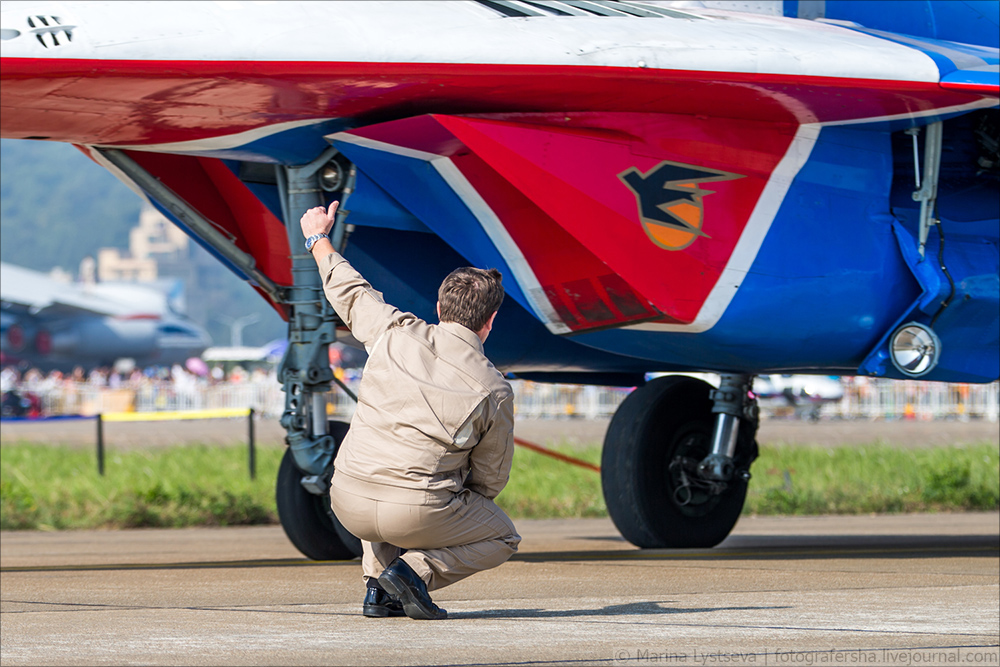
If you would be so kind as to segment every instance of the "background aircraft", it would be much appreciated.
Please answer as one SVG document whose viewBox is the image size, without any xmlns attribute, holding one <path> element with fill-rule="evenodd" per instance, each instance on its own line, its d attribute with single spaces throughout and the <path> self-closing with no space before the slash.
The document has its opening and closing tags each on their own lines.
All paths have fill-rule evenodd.
<svg viewBox="0 0 1000 667">
<path fill-rule="evenodd" d="M 46 274 L 0 262 L 0 351 L 4 364 L 26 363 L 43 371 L 57 369 L 67 373 L 78 365 L 87 370 L 100 366 L 111 367 L 118 358 L 132 358 L 138 366 L 183 364 L 187 358 L 199 356 L 211 342 L 207 332 L 171 308 L 169 294 L 152 286 L 129 283 L 68 284 L 54 280 Z"/>
<path fill-rule="evenodd" d="M 501 269 L 509 295 L 486 350 L 499 369 L 527 379 L 638 386 L 612 419 L 603 448 L 602 479 L 609 512 L 625 538 L 642 547 L 713 546 L 727 535 L 741 512 L 756 448 L 755 374 L 808 373 L 988 383 L 1000 375 L 998 140 L 998 14 L 996 2 L 727 2 L 679 3 L 468 0 L 463 2 L 211 3 L 3 3 L 0 137 L 72 142 L 140 193 L 255 287 L 289 321 L 289 346 L 282 363 L 288 450 L 278 475 L 278 506 L 284 528 L 298 548 L 315 559 L 353 556 L 357 544 L 328 511 L 328 478 L 344 425 L 325 423 L 325 394 L 333 381 L 325 348 L 339 335 L 312 260 L 302 249 L 297 220 L 309 206 L 342 202 L 333 241 L 391 303 L 433 321 L 436 286 L 453 267 L 468 264 Z M 721 386 L 674 375 L 643 382 L 648 372 L 718 372 Z"/>
<path fill-rule="evenodd" d="M 800 417 L 807 416 L 813 420 L 819 419 L 822 406 L 840 401 L 844 396 L 844 389 L 838 378 L 818 375 L 763 375 L 756 378 L 753 389 L 758 398 L 759 405 L 764 409 L 770 409 L 777 414 L 789 409 L 793 415 Z"/>
</svg>

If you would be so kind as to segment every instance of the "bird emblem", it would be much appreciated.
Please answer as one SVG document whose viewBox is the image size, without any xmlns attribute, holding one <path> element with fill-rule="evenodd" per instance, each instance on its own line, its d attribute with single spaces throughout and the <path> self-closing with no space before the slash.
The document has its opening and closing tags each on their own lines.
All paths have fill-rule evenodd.
<svg viewBox="0 0 1000 667">
<path fill-rule="evenodd" d="M 647 235 L 658 246 L 668 250 L 679 250 L 688 246 L 700 237 L 711 238 L 702 230 L 704 214 L 703 198 L 715 192 L 702 188 L 700 184 L 742 178 L 742 175 L 669 161 L 663 161 L 644 174 L 634 166 L 617 175 L 619 179 L 629 188 L 636 197 L 640 221 Z"/>
</svg>

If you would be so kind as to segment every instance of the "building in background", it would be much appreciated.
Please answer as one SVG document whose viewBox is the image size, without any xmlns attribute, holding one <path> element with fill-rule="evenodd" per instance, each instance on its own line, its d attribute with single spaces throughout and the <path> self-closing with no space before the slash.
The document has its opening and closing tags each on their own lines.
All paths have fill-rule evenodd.
<svg viewBox="0 0 1000 667">
<path fill-rule="evenodd" d="M 87 275 L 94 273 L 97 281 L 134 282 L 156 285 L 170 294 L 172 308 L 185 315 L 208 331 L 215 345 L 231 343 L 230 336 L 233 322 L 254 315 L 253 326 L 246 329 L 246 338 L 251 345 L 261 345 L 284 334 L 285 327 L 278 314 L 259 298 L 250 287 L 234 276 L 205 250 L 191 240 L 185 232 L 169 221 L 153 207 L 147 204 L 141 209 L 137 226 L 130 231 L 128 249 L 102 247 L 97 254 L 96 266 L 93 270 L 88 265 L 94 261 L 87 258 L 81 263 L 80 278 L 81 282 L 94 282 Z"/>
<path fill-rule="evenodd" d="M 99 250 L 97 260 L 97 276 L 100 281 L 149 282 L 156 281 L 160 276 L 160 265 L 169 274 L 176 274 L 177 264 L 187 264 L 191 260 L 190 239 L 184 232 L 149 205 L 145 205 L 141 210 L 137 226 L 130 231 L 128 252 L 124 252 L 120 249 L 106 247 Z"/>
</svg>

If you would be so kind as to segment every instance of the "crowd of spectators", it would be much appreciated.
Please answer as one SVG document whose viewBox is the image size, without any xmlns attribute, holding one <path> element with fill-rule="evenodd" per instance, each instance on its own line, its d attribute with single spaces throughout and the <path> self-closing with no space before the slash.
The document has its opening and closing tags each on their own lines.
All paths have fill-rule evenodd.
<svg viewBox="0 0 1000 667">
<path fill-rule="evenodd" d="M 102 394 L 141 396 L 146 395 L 184 395 L 223 385 L 232 385 L 277 383 L 276 370 L 272 367 L 257 366 L 249 370 L 237 364 L 227 370 L 221 365 L 215 365 L 201 373 L 193 372 L 178 363 L 171 366 L 155 366 L 142 368 L 119 365 L 114 367 L 99 367 L 87 370 L 78 365 L 68 374 L 56 369 L 45 373 L 36 368 L 21 369 L 10 365 L 0 370 L 0 385 L 3 395 L 3 417 L 36 417 L 54 414 L 68 414 L 85 407 L 86 398 L 93 402 L 94 396 Z"/>
<path fill-rule="evenodd" d="M 63 370 L 43 370 L 23 365 L 5 365 L 0 371 L 3 396 L 2 417 L 25 417 L 32 418 L 65 415 L 91 415 L 109 412 L 253 407 L 262 413 L 283 411 L 284 398 L 277 377 L 277 357 L 266 360 L 206 362 L 200 358 L 190 358 L 183 364 L 138 367 L 128 359 L 121 359 L 113 365 L 88 369 L 80 365 L 67 372 Z M 337 378 L 353 386 L 357 385 L 366 357 L 365 352 L 337 344 L 330 347 L 330 364 Z"/>
</svg>

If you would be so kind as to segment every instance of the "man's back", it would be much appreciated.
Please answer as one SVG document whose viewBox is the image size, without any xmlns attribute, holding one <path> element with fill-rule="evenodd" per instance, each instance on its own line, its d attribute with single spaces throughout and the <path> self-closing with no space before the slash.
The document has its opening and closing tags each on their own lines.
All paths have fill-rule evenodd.
<svg viewBox="0 0 1000 667">
<path fill-rule="evenodd" d="M 332 253 L 320 261 L 326 296 L 369 353 L 359 393 L 359 402 L 350 430 L 335 459 L 336 483 L 371 498 L 407 502 L 432 502 L 467 488 L 494 499 L 507 482 L 513 454 L 513 394 L 509 384 L 485 356 L 479 335 L 459 323 L 447 322 L 433 326 L 390 305 L 340 256 Z"/>
<path fill-rule="evenodd" d="M 389 328 L 374 347 L 364 371 L 357 410 L 335 464 L 338 472 L 372 483 L 394 487 L 454 493 L 464 488 L 472 466 L 477 468 L 468 484 L 487 497 L 494 497 L 507 481 L 511 461 L 504 455 L 511 444 L 512 392 L 509 384 L 482 353 L 482 345 L 475 333 L 457 323 L 432 325 L 413 317 Z"/>
</svg>

